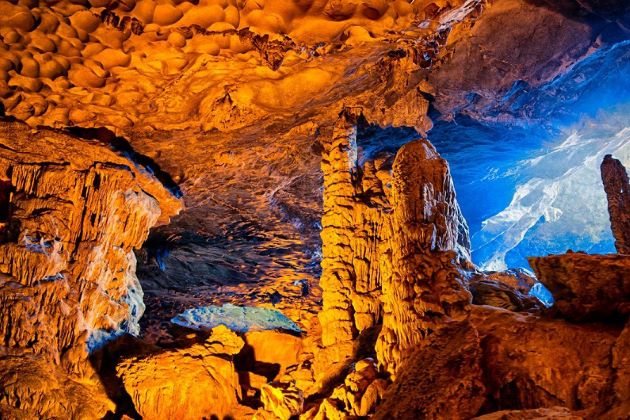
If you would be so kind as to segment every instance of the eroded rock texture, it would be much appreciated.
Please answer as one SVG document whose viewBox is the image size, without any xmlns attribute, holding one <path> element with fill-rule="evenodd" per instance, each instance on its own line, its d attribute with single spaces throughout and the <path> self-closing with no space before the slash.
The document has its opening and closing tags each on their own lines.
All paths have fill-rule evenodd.
<svg viewBox="0 0 630 420">
<path fill-rule="evenodd" d="M 80 376 L 91 376 L 87 360 L 88 351 L 98 347 L 110 338 L 125 333 L 138 334 L 138 320 L 144 309 L 141 287 L 135 275 L 135 258 L 133 249 L 141 246 L 153 225 L 166 222 L 180 207 L 179 201 L 158 181 L 132 162 L 97 144 L 81 141 L 66 135 L 46 130 L 34 132 L 19 124 L 2 122 L 0 126 L 0 180 L 3 190 L 1 206 L 3 216 L 0 249 L 0 324 L 4 353 L 32 358 L 39 354 L 42 363 L 51 364 L 50 375 L 54 376 L 58 366 Z M 5 403 L 23 409 L 48 410 L 46 404 L 38 405 L 35 398 L 8 398 Z M 30 389 L 29 375 L 16 375 L 17 382 L 25 381 L 16 396 L 24 397 L 29 391 L 38 394 L 45 391 L 41 388 Z M 21 365 L 8 355 L 0 363 L 11 371 Z"/>
<path fill-rule="evenodd" d="M 518 313 L 490 307 L 474 307 L 471 318 L 479 333 L 483 355 L 482 365 L 488 396 L 483 412 L 505 409 L 533 409 L 543 407 L 564 407 L 573 411 L 590 410 L 582 414 L 588 418 L 601 418 L 593 413 L 606 411 L 612 406 L 621 411 L 620 401 L 627 401 L 627 394 L 624 390 L 616 402 L 612 397 L 611 384 L 618 383 L 622 389 L 618 376 L 627 381 L 627 371 L 616 349 L 626 345 L 618 326 L 599 324 L 573 324 L 563 320 L 546 319 L 535 315 Z"/>
<path fill-rule="evenodd" d="M 427 338 L 427 344 L 414 349 L 409 349 L 409 354 L 399 367 L 400 373 L 392 386 L 388 389 L 383 404 L 378 408 L 374 419 L 468 419 L 478 412 L 485 400 L 481 366 L 481 350 L 477 331 L 469 324 L 454 323 L 443 326 L 441 330 Z"/>
<path fill-rule="evenodd" d="M 326 398 L 317 406 L 306 412 L 303 417 L 306 420 L 314 419 L 318 420 L 323 419 L 343 418 L 347 416 L 359 416 L 363 417 L 372 414 L 382 399 L 389 384 L 387 380 L 380 376 L 375 361 L 371 359 L 364 359 L 356 362 L 351 370 L 344 379 L 343 383 L 334 388 L 330 396 Z"/>
<path fill-rule="evenodd" d="M 555 301 L 554 310 L 562 314 L 566 318 L 579 321 L 596 319 L 600 320 L 625 319 L 630 313 L 630 257 L 620 254 L 598 255 L 591 255 L 583 253 L 568 253 L 560 255 L 553 255 L 545 257 L 530 257 L 529 261 L 538 278 L 553 293 Z"/>
<path fill-rule="evenodd" d="M 139 414 L 145 419 L 197 419 L 233 415 L 238 408 L 238 402 L 241 396 L 238 377 L 232 357 L 239 353 L 244 344 L 243 340 L 223 325 L 213 329 L 212 334 L 204 343 L 200 343 L 181 349 L 168 350 L 126 360 L 117 366 L 117 371 Z"/>
<path fill-rule="evenodd" d="M 476 270 L 467 271 L 467 286 L 473 297 L 473 304 L 478 305 L 487 305 L 504 308 L 513 311 L 539 311 L 542 307 L 542 303 L 536 298 L 529 295 L 529 291 L 537 283 L 536 279 L 529 275 L 523 269 L 512 269 L 502 272 L 484 272 Z"/>
<path fill-rule="evenodd" d="M 85 378 L 79 381 L 72 377 L 64 370 L 44 358 L 33 355 L 5 355 L 0 358 L 0 417 L 4 419 L 69 418 L 91 419 L 102 418 L 106 413 L 115 411 L 115 405 L 110 401 L 103 385 L 97 380 Z"/>
<path fill-rule="evenodd" d="M 601 171 L 602 179 L 607 197 L 612 231 L 615 238 L 615 246 L 619 254 L 630 254 L 630 182 L 625 168 L 619 160 L 613 159 L 611 155 L 606 155 L 601 165 Z"/>
<path fill-rule="evenodd" d="M 11 1 L 0 2 L 0 97 L 2 112 L 31 125 L 106 127 L 129 138 L 135 150 L 151 156 L 183 186 L 189 210 L 157 235 L 146 253 L 145 284 L 152 286 L 152 322 L 147 329 L 157 341 L 166 335 L 160 323 L 184 307 L 228 301 L 245 305 L 278 305 L 312 334 L 303 341 L 274 334 L 246 338 L 255 356 L 247 371 L 237 373 L 233 359 L 243 343 L 227 331 L 206 342 L 162 350 L 124 361 L 117 370 L 138 412 L 147 418 L 180 418 L 232 414 L 242 387 L 259 394 L 260 416 L 288 418 L 304 411 L 304 390 L 315 382 L 311 369 L 318 327 L 312 316 L 320 308 L 315 267 L 320 203 L 319 147 L 324 146 L 323 290 L 323 363 L 351 361 L 365 338 L 378 338 L 374 360 L 356 363 L 319 406 L 308 411 L 317 419 L 374 413 L 391 378 L 399 378 L 392 389 L 413 390 L 403 401 L 418 417 L 471 416 L 479 404 L 479 358 L 482 353 L 485 386 L 493 392 L 487 410 L 559 404 L 573 409 L 596 406 L 604 382 L 612 386 L 611 403 L 620 414 L 627 399 L 627 333 L 590 334 L 539 320 L 488 322 L 494 329 L 477 334 L 465 320 L 471 307 L 456 261 L 467 258 L 467 238 L 446 164 L 426 141 L 411 142 L 398 152 L 364 160 L 356 146 L 354 115 L 362 115 L 370 124 L 412 127 L 423 135 L 432 126 L 427 114 L 431 99 L 443 115 L 462 112 L 484 119 L 511 118 L 513 109 L 528 115 L 517 95 L 528 87 L 544 84 L 607 42 L 607 29 L 627 30 L 624 1 L 452 0 L 350 0 L 198 1 L 163 0 Z M 131 250 L 142 243 L 150 226 L 165 221 L 178 204 L 159 183 L 131 163 L 100 146 L 45 132 L 36 135 L 9 128 L 0 155 L 0 273 L 0 327 L 8 354 L 2 360 L 2 417 L 99 417 L 112 408 L 86 362 L 87 351 L 114 335 L 135 331 L 142 307 Z M 526 310 L 523 297 L 486 279 L 475 288 L 477 302 Z M 552 332 L 562 337 L 553 343 L 558 349 L 577 340 L 587 350 L 532 353 L 521 335 L 542 346 Z M 280 366 L 265 377 L 255 362 Z M 330 125 L 343 109 L 349 110 L 337 123 L 329 142 Z M 390 397 L 382 412 L 401 410 Z M 577 371 L 584 356 L 588 375 Z M 454 382 L 444 373 L 451 368 L 457 373 Z M 269 384 L 279 372 L 289 377 Z M 285 343 L 282 353 L 268 348 Z"/>
<path fill-rule="evenodd" d="M 343 114 L 335 126 L 331 141 L 326 145 L 322 163 L 324 178 L 324 215 L 322 219 L 323 256 L 321 286 L 323 290 L 324 307 L 320 314 L 323 346 L 341 349 L 335 362 L 352 356 L 353 339 L 382 319 L 382 328 L 377 346 L 379 361 L 389 372 L 394 373 L 404 351 L 419 344 L 429 333 L 439 330 L 446 320 L 465 318 L 470 297 L 460 282 L 460 275 L 453 263 L 458 257 L 455 251 L 459 250 L 462 257 L 467 257 L 467 229 L 455 199 L 455 195 L 447 164 L 426 140 L 419 140 L 403 146 L 395 157 L 385 156 L 368 162 L 362 167 L 358 165 L 354 122 L 352 116 Z"/>
</svg>

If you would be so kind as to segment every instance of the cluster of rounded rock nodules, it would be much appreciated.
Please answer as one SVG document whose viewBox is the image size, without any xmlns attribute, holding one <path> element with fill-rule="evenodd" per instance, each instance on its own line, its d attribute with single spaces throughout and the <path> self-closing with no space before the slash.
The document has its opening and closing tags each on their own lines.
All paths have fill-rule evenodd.
<svg viewBox="0 0 630 420">
<path fill-rule="evenodd" d="M 363 159 L 356 141 L 357 121 L 429 129 L 428 104 L 435 91 L 427 81 L 428 69 L 440 60 L 450 32 L 460 41 L 470 32 L 492 27 L 527 2 L 516 0 L 497 1 L 486 26 L 474 27 L 483 1 L 226 0 L 174 1 L 133 0 L 19 1 L 0 2 L 0 96 L 5 114 L 34 126 L 106 127 L 135 135 L 149 131 L 181 129 L 221 130 L 225 136 L 257 124 L 275 136 L 274 121 L 299 121 L 282 132 L 281 140 L 315 130 L 323 150 L 322 276 L 323 305 L 302 338 L 279 331 L 253 331 L 239 335 L 222 326 L 203 333 L 186 333 L 169 346 L 156 346 L 127 336 L 136 333 L 143 306 L 133 250 L 141 246 L 153 226 L 165 223 L 181 209 L 183 203 L 130 154 L 53 130 L 9 121 L 0 122 L 0 418 L 101 418 L 105 415 L 180 419 L 225 416 L 266 419 L 419 418 L 429 419 L 626 418 L 630 408 L 630 341 L 629 184 L 625 169 L 612 158 L 605 158 L 602 173 L 619 254 L 599 256 L 576 253 L 531 259 L 539 280 L 553 292 L 557 305 L 548 310 L 527 294 L 536 281 L 522 272 L 483 273 L 470 264 L 468 229 L 458 206 L 448 165 L 426 139 L 409 142 L 398 151 Z M 540 13 L 557 22 L 554 10 Z M 447 53 L 456 56 L 458 49 L 449 45 Z"/>
<path fill-rule="evenodd" d="M 223 115 L 212 118 L 212 114 L 220 113 L 227 99 L 244 109 L 232 112 L 261 114 L 261 110 L 296 105 L 282 103 L 295 96 L 296 82 L 271 73 L 284 64 L 284 74 L 301 73 L 301 79 L 311 79 L 315 87 L 327 86 L 335 76 L 322 69 L 296 68 L 327 50 L 319 43 L 342 37 L 347 44 L 366 41 L 393 28 L 408 26 L 418 13 L 430 15 L 445 5 L 429 7 L 426 13 L 420 7 L 403 0 L 335 1 L 322 0 L 288 1 L 241 0 L 161 1 L 152 0 L 20 1 L 0 2 L 0 97 L 5 113 L 35 126 L 42 125 L 61 127 L 72 125 L 107 127 L 119 133 L 136 125 L 146 128 L 178 129 L 189 126 L 199 113 L 207 120 L 200 124 L 206 129 L 232 130 L 238 126 L 235 117 L 227 126 Z M 235 83 L 251 82 L 253 89 L 239 89 Z"/>
</svg>

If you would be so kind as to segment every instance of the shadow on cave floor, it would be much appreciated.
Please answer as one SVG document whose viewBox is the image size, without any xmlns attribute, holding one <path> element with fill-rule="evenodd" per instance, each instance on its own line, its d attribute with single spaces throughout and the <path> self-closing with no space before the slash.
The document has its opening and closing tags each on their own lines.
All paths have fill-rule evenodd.
<svg viewBox="0 0 630 420">
<path fill-rule="evenodd" d="M 117 341 L 122 340 L 127 341 L 131 340 L 136 341 L 131 337 L 126 336 L 109 344 L 92 354 L 90 358 L 90 362 L 97 373 L 109 399 L 113 401 L 116 406 L 115 412 L 110 412 L 105 416 L 103 420 L 117 420 L 125 416 L 129 417 L 135 420 L 141 420 L 142 416 L 138 413 L 130 396 L 125 389 L 121 379 L 116 374 L 116 365 L 119 359 L 119 353 L 120 345 Z M 126 347 L 133 348 L 131 346 Z"/>
</svg>

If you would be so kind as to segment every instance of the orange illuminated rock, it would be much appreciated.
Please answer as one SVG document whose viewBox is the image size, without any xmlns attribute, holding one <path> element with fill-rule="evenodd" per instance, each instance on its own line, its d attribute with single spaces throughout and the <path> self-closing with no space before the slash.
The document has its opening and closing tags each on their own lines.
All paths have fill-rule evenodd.
<svg viewBox="0 0 630 420">
<path fill-rule="evenodd" d="M 502 308 L 514 311 L 536 311 L 542 308 L 541 302 L 537 299 L 529 295 L 529 291 L 536 283 L 536 279 L 530 276 L 522 270 L 509 270 L 504 272 L 483 272 L 473 271 L 468 276 L 467 286 L 473 297 L 473 303 L 477 305 L 488 305 Z"/>
<path fill-rule="evenodd" d="M 533 87 L 549 81 L 626 30 L 625 1 L 435 0 L 13 0 L 0 2 L 0 113 L 26 123 L 33 132 L 15 122 L 0 125 L 0 418 L 102 418 L 122 411 L 147 418 L 193 418 L 253 415 L 254 409 L 239 407 L 241 388 L 260 418 L 345 418 L 353 416 L 460 418 L 496 410 L 561 405 L 572 411 L 583 406 L 614 418 L 628 411 L 627 330 L 619 335 L 619 326 L 578 326 L 500 311 L 478 315 L 480 335 L 468 323 L 472 290 L 475 303 L 523 311 L 538 310 L 527 296 L 528 281 L 502 274 L 482 275 L 465 285 L 469 242 L 446 163 L 426 139 L 409 143 L 398 151 L 363 159 L 356 141 L 357 119 L 382 127 L 411 127 L 423 136 L 431 128 L 430 103 L 446 117 L 460 111 L 474 115 L 482 108 L 497 118 L 510 118 L 492 102 L 505 97 L 518 80 Z M 558 309 L 568 317 L 622 318 L 628 314 L 625 275 L 618 258 L 569 256 L 537 262 L 541 275 L 560 297 Z M 176 347 L 163 322 L 187 307 L 225 302 L 279 307 L 303 327 L 303 338 L 267 331 L 241 337 L 217 328 L 209 341 Z M 143 244 L 151 227 L 166 223 L 182 204 L 158 179 L 163 177 L 153 160 L 183 186 L 190 209 L 173 226 L 154 233 L 156 240 L 137 255 L 147 258 L 142 279 L 152 290 L 145 337 L 171 346 L 126 360 L 117 366 L 119 378 L 103 377 L 104 389 L 87 358 L 89 353 L 125 333 L 137 334 L 144 304 L 136 273 L 135 250 Z M 620 169 L 608 162 L 603 169 L 614 199 L 614 230 L 623 253 L 624 198 L 619 189 Z M 104 127 L 129 139 L 127 146 L 100 128 L 95 141 L 82 141 L 44 127 L 64 128 L 91 138 L 84 129 Z M 323 209 L 321 298 L 317 275 L 319 221 Z M 498 415 L 565 415 L 563 409 Z M 110 368 L 109 349 L 103 349 L 97 366 Z M 480 368 L 490 397 L 479 386 Z"/>
<path fill-rule="evenodd" d="M 628 321 L 616 341 L 612 351 L 612 366 L 615 371 L 615 375 L 613 379 L 613 397 L 608 401 L 611 406 L 599 411 L 602 418 L 622 418 L 630 412 L 630 321 Z"/>
<path fill-rule="evenodd" d="M 0 417 L 4 419 L 65 418 L 82 418 L 86 419 L 103 418 L 106 414 L 115 412 L 115 404 L 110 401 L 106 392 L 98 377 L 76 379 L 69 376 L 67 372 L 39 355 L 12 355 L 1 357 L 0 362 Z"/>
<path fill-rule="evenodd" d="M 238 408 L 238 401 L 240 397 L 239 379 L 232 360 L 234 355 L 240 351 L 244 344 L 238 336 L 223 326 L 212 329 L 212 335 L 203 343 L 194 344 L 185 348 L 162 351 L 158 353 L 125 360 L 116 367 L 117 371 L 139 414 L 145 419 L 197 419 L 233 415 Z"/>
<path fill-rule="evenodd" d="M 553 419 L 576 420 L 584 420 L 583 416 L 568 409 L 563 407 L 549 407 L 551 408 L 546 408 L 523 410 L 505 410 L 477 417 L 474 419 L 481 420 L 532 420 Z"/>
<path fill-rule="evenodd" d="M 471 319 L 480 336 L 482 352 L 482 364 L 487 392 L 487 401 L 484 408 L 486 413 L 504 408 L 518 409 L 561 406 L 573 410 L 588 408 L 595 409 L 602 405 L 607 405 L 610 392 L 608 387 L 615 373 L 611 360 L 611 354 L 619 333 L 619 328 L 614 326 L 571 324 L 565 321 L 545 319 L 532 314 L 516 313 L 496 308 L 474 306 Z"/>
<path fill-rule="evenodd" d="M 179 210 L 180 203 L 157 179 L 143 172 L 131 161 L 102 146 L 49 130 L 31 131 L 21 124 L 0 122 L 0 172 L 2 223 L 0 254 L 0 318 L 8 321 L 0 323 L 3 353 L 8 354 L 36 354 L 41 356 L 32 363 L 48 363 L 53 377 L 61 369 L 77 378 L 91 378 L 94 374 L 87 359 L 89 351 L 97 348 L 118 335 L 139 332 L 138 320 L 144 310 L 141 287 L 135 275 L 135 258 L 133 250 L 142 244 L 152 226 L 165 222 Z M 31 407 L 41 413 L 59 411 L 62 400 Z M 25 387 L 21 392 L 28 392 L 30 378 L 25 372 L 15 378 L 17 388 Z M 5 400 L 16 408 L 29 406 L 19 398 Z M 60 383 L 67 383 L 59 378 L 61 392 L 72 392 Z"/>
<path fill-rule="evenodd" d="M 323 309 L 319 316 L 322 327 L 322 342 L 333 361 L 340 362 L 353 356 L 353 340 L 383 317 L 383 325 L 376 348 L 379 362 L 392 374 L 405 352 L 421 343 L 429 329 L 436 332 L 447 319 L 462 319 L 466 317 L 470 296 L 463 286 L 454 264 L 458 250 L 463 257 L 467 256 L 467 228 L 458 207 L 447 164 L 426 140 L 419 140 L 403 146 L 394 159 L 386 157 L 368 163 L 362 168 L 357 164 L 356 134 L 351 115 L 342 115 L 336 125 L 330 143 L 326 144 L 322 165 L 324 176 L 324 215 L 322 219 L 323 269 L 320 284 L 323 290 Z"/>
<path fill-rule="evenodd" d="M 322 401 L 319 406 L 310 410 L 304 414 L 303 419 L 326 419 L 343 418 L 347 416 L 359 416 L 363 417 L 372 414 L 377 406 L 381 401 L 389 384 L 378 372 L 375 361 L 371 359 L 364 359 L 356 362 L 352 370 L 345 378 L 343 382 L 333 390 L 330 396 Z"/>
<path fill-rule="evenodd" d="M 553 294 L 555 301 L 554 310 L 560 313 L 563 317 L 574 320 L 591 320 L 595 319 L 604 320 L 618 318 L 625 319 L 630 313 L 630 256 L 621 254 L 593 255 L 578 252 L 544 257 L 532 257 L 528 259 L 538 278 Z"/>
<path fill-rule="evenodd" d="M 302 339 L 296 336 L 278 331 L 267 330 L 249 332 L 244 335 L 244 340 L 246 345 L 244 350 L 240 357 L 253 364 L 252 369 L 256 369 L 256 365 L 267 372 L 276 375 L 272 379 L 276 376 L 281 375 L 285 372 L 287 368 L 298 363 L 298 357 L 302 349 Z"/>
<path fill-rule="evenodd" d="M 468 323 L 451 323 L 442 327 L 441 331 L 428 336 L 422 346 L 409 350 L 408 357 L 403 360 L 399 367 L 396 380 L 388 389 L 383 402 L 378 408 L 374 417 L 376 419 L 468 419 L 479 411 L 485 400 L 485 392 L 481 366 L 482 354 L 479 338 L 474 327 Z"/>
<path fill-rule="evenodd" d="M 256 412 L 253 418 L 260 420 L 270 420 L 275 419 L 284 420 L 288 420 L 303 413 L 304 399 L 302 391 L 297 388 L 291 383 L 272 383 L 263 385 L 261 389 L 261 402 L 263 407 Z"/>
</svg>

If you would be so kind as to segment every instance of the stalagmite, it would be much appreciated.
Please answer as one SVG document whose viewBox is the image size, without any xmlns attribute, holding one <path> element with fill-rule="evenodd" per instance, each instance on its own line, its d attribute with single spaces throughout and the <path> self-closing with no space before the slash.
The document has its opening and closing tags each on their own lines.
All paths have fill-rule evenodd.
<svg viewBox="0 0 630 420">
<path fill-rule="evenodd" d="M 357 159 L 356 132 L 353 115 L 345 111 L 335 125 L 331 142 L 326 144 L 322 164 L 324 176 L 324 215 L 322 219 L 323 269 L 321 284 L 323 291 L 324 307 L 320 315 L 322 326 L 322 345 L 336 350 L 330 357 L 335 363 L 353 357 L 353 340 L 382 319 L 383 325 L 376 348 L 380 364 L 393 374 L 405 351 L 416 346 L 427 336 L 449 320 L 466 318 L 470 296 L 463 286 L 454 262 L 459 257 L 455 250 L 465 249 L 467 238 L 447 165 L 427 140 L 419 140 L 403 146 L 394 159 L 390 156 L 382 156 L 359 167 Z M 460 257 L 468 255 L 463 250 Z"/>
</svg>

